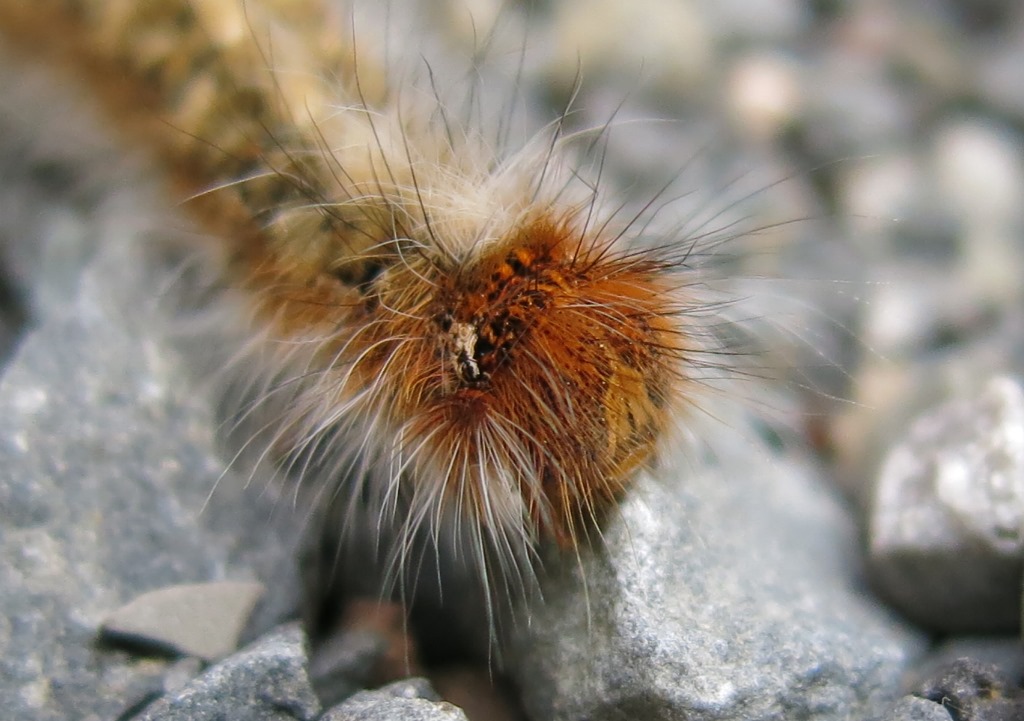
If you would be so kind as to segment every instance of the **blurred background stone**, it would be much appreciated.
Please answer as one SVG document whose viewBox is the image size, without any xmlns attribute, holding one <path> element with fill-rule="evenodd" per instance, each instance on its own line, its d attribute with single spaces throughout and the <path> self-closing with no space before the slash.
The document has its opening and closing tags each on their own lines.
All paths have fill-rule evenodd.
<svg viewBox="0 0 1024 721">
<path fill-rule="evenodd" d="M 929 628 L 944 632 L 1012 631 L 1020 624 L 1020 591 L 1024 545 L 1024 390 L 1014 378 L 1002 377 L 993 379 L 977 397 L 951 401 L 922 416 L 910 429 L 906 439 L 894 448 L 880 473 L 870 525 L 870 558 L 873 575 L 881 590 L 906 614 Z"/>
</svg>

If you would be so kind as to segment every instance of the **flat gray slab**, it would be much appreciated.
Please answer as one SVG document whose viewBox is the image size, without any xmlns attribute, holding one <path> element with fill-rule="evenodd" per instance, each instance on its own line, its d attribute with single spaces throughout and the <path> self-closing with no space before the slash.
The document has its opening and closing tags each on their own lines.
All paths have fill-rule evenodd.
<svg viewBox="0 0 1024 721">
<path fill-rule="evenodd" d="M 109 615 L 103 622 L 102 631 L 109 637 L 123 638 L 156 647 L 169 649 L 180 654 L 195 656 L 207 661 L 215 661 L 234 652 L 254 607 L 266 590 L 261 582 L 222 581 L 198 584 L 179 584 L 143 593 Z"/>
</svg>

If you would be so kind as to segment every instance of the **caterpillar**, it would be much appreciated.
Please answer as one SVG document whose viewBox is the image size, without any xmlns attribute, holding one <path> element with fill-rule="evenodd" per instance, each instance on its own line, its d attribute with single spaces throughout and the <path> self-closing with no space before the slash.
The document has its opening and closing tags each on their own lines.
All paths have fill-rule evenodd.
<svg viewBox="0 0 1024 721">
<path fill-rule="evenodd" d="M 371 526 L 396 525 L 394 576 L 408 569 L 413 538 L 426 537 L 436 550 L 450 538 L 471 558 L 485 586 L 529 575 L 531 561 L 544 543 L 570 551 L 591 540 L 637 472 L 653 463 L 728 352 L 719 336 L 719 309 L 703 289 L 698 238 L 670 237 L 644 242 L 644 214 L 620 217 L 594 184 L 579 181 L 573 144 L 557 120 L 515 153 L 501 154 L 483 131 L 454 121 L 436 94 L 425 87 L 412 102 L 388 81 L 388 69 L 360 47 L 346 14 L 315 0 L 154 0 L 44 0 L 0 3 L 0 28 L 14 49 L 49 62 L 92 90 L 112 127 L 147 155 L 203 233 L 224 284 L 244 300 L 236 322 L 249 330 L 243 355 L 256 398 L 239 413 L 260 417 L 261 458 L 272 458 L 318 498 L 334 498 L 343 528 L 368 515 Z"/>
</svg>

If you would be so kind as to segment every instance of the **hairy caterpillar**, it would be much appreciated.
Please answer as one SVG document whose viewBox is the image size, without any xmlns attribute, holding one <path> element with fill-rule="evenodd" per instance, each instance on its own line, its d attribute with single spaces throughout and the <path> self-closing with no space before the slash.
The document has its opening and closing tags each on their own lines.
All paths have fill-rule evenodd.
<svg viewBox="0 0 1024 721">
<path fill-rule="evenodd" d="M 595 191 L 575 179 L 569 150 L 557 127 L 507 159 L 492 152 L 485 136 L 449 120 L 440 101 L 426 113 L 412 113 L 374 65 L 348 41 L 343 22 L 314 0 L 247 2 L 167 0 L 142 4 L 123 0 L 48 0 L 37 3 L 0 2 L 0 26 L 15 47 L 50 58 L 93 88 L 113 123 L 151 155 L 223 260 L 224 283 L 242 294 L 254 327 L 247 351 L 269 422 L 267 456 L 340 499 L 342 523 L 363 513 L 398 525 L 395 564 L 407 565 L 410 540 L 423 533 L 437 546 L 451 533 L 484 576 L 526 573 L 537 545 L 550 540 L 569 550 L 586 541 L 641 467 L 651 462 L 703 382 L 707 369 L 722 366 L 713 305 L 701 291 L 693 240 L 674 237 L 649 245 L 632 242 L 643 230 L 639 217 L 618 219 Z"/>
</svg>

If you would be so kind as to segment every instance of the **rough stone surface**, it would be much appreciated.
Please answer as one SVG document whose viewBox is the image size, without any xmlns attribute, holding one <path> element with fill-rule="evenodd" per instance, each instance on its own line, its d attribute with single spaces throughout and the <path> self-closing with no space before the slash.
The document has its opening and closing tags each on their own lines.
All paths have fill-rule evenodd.
<svg viewBox="0 0 1024 721">
<path fill-rule="evenodd" d="M 157 700 L 139 717 L 139 721 L 220 721 L 224 719 L 244 719 L 248 721 L 311 721 L 319 716 L 320 706 L 308 678 L 304 634 L 298 626 L 290 625 L 261 638 L 250 647 L 213 666 L 174 695 Z"/>
<path fill-rule="evenodd" d="M 367 686 L 372 678 L 375 668 L 387 651 L 388 641 L 382 634 L 366 629 L 340 631 L 334 634 L 318 649 L 311 660 L 310 673 L 319 696 L 329 705 L 345 698 Z"/>
<path fill-rule="evenodd" d="M 925 682 L 917 692 L 922 697 L 946 707 L 955 721 L 1018 721 L 1024 717 L 1024 691 L 1010 684 L 1005 675 L 997 667 L 964 657 L 942 670 L 932 679 Z"/>
<path fill-rule="evenodd" d="M 933 701 L 915 696 L 905 696 L 896 703 L 887 715 L 883 717 L 882 721 L 953 721 L 945 706 Z"/>
<path fill-rule="evenodd" d="M 859 583 L 852 522 L 809 467 L 748 448 L 731 448 L 719 464 L 682 469 L 674 482 L 643 480 L 604 535 L 604 548 L 564 562 L 541 582 L 545 602 L 532 606 L 515 625 L 508 667 L 522 691 L 527 712 L 536 719 L 731 719 L 753 721 L 799 718 L 852 719 L 879 712 L 885 699 L 896 697 L 898 677 L 921 650 L 921 639 L 868 597 Z"/>
<path fill-rule="evenodd" d="M 926 656 L 909 672 L 904 680 L 905 688 L 918 688 L 930 679 L 937 677 L 940 673 L 960 658 L 970 658 L 979 663 L 997 668 L 1006 679 L 1024 679 L 1024 645 L 1019 636 L 967 636 L 947 638 L 930 650 Z"/>
<path fill-rule="evenodd" d="M 118 230 L 130 224 L 122 220 L 95 231 L 105 233 L 105 249 L 82 276 L 77 300 L 47 318 L 23 341 L 0 382 L 0 704 L 8 717 L 26 720 L 111 719 L 164 689 L 160 678 L 168 663 L 96 646 L 99 624 L 108 614 L 140 593 L 175 583 L 261 578 L 282 593 L 268 600 L 258 628 L 294 608 L 298 579 L 295 557 L 298 519 L 280 509 L 272 494 L 245 491 L 243 480 L 225 470 L 212 441 L 215 422 L 205 399 L 195 393 L 160 336 L 152 289 L 160 284 L 146 274 L 139 255 L 126 249 Z"/>
<path fill-rule="evenodd" d="M 615 125 L 608 147 L 594 147 L 613 199 L 643 205 L 684 165 L 677 201 L 661 213 L 681 220 L 675 236 L 755 233 L 722 245 L 722 251 L 741 249 L 727 266 L 728 274 L 787 279 L 739 292 L 756 300 L 755 312 L 798 340 L 802 353 L 758 360 L 757 370 L 791 367 L 795 384 L 813 391 L 793 417 L 840 459 L 847 489 L 867 506 L 880 461 L 916 414 L 996 373 L 1024 373 L 1024 216 L 1021 130 L 1024 126 L 1024 4 L 1015 0 L 972 2 L 812 2 L 773 0 L 686 3 L 652 0 L 617 11 L 622 27 L 609 27 L 588 2 L 538 3 L 529 20 L 517 13 L 522 2 L 430 3 L 429 14 L 404 13 L 419 1 L 394 0 L 393 16 L 417 18 L 415 52 L 401 53 L 419 61 L 420 39 L 437 32 L 439 42 L 468 57 L 497 28 L 490 55 L 524 63 L 515 78 L 532 107 L 522 130 L 527 134 L 564 112 L 577 75 L 586 80 L 564 121 L 567 132 Z M 16 718 L 95 717 L 83 701 L 88 691 L 101 698 L 103 719 L 116 716 L 117 701 L 166 691 L 196 667 L 178 662 L 161 684 L 163 661 L 128 659 L 106 650 L 87 656 L 97 619 L 138 593 L 168 583 L 202 580 L 221 573 L 185 573 L 182 546 L 210 546 L 188 521 L 175 526 L 162 514 L 193 505 L 219 471 L 156 469 L 153 457 L 186 467 L 194 463 L 172 439 L 152 438 L 107 449 L 108 437 L 86 449 L 67 417 L 28 436 L 40 454 L 69 471 L 45 482 L 3 453 L 1 473 L 28 479 L 12 490 L 5 475 L 0 495 L 0 704 Z M 74 104 L 40 105 L 40 93 L 1 59 L 0 143 L 16 148 L 0 154 L 0 254 L 15 291 L 33 290 L 1 323 L 16 346 L 24 308 L 31 319 L 72 304 L 77 295 L 79 256 L 45 252 L 38 241 L 58 233 L 89 234 L 88 224 L 72 212 L 55 212 L 51 196 L 66 193 L 70 178 L 87 176 L 95 182 L 74 203 L 98 214 L 96 199 L 134 184 L 115 162 L 124 145 L 83 143 L 84 116 Z M 95 348 L 81 360 L 89 369 L 103 364 L 122 377 L 107 395 L 112 413 L 102 419 L 114 438 L 144 417 L 165 414 L 113 354 Z M 140 539 L 143 525 L 125 520 L 123 505 L 147 507 L 158 551 L 120 549 L 136 566 L 105 561 L 115 552 L 92 549 L 103 533 Z M 481 75 L 482 107 L 514 121 L 507 87 Z M 187 499 L 145 504 L 137 498 L 162 473 Z M 64 352 L 52 392 L 66 395 L 79 360 Z M 54 351 L 31 335 L 23 354 L 41 369 L 53 361 Z M 40 333 L 58 348 L 85 342 L 77 331 L 64 334 L 47 320 Z M 2 402 L 3 443 L 19 438 L 6 432 L 27 416 Z M 129 341 L 148 347 L 145 363 L 161 360 L 144 322 Z M 441 90 L 456 84 L 463 65 L 435 65 Z M 41 541 L 10 520 L 57 515 L 55 523 L 33 526 Z M 772 297 L 795 296 L 807 312 L 776 312 Z M 819 687 L 796 673 L 792 697 L 817 694 Z M 53 510 L 63 485 L 82 508 Z M 51 382 L 27 383 L 23 367 L 17 384 L 45 397 Z M 54 531 L 94 517 L 93 534 Z M 39 287 L 39 265 L 69 267 Z M 95 490 L 94 464 L 118 490 Z M 221 526 L 228 535 L 253 527 L 246 518 Z M 749 641 L 752 632 L 734 626 L 740 640 L 721 639 L 724 648 Z M 736 95 L 736 77 L 748 91 L 773 86 L 777 92 Z M 82 404 L 61 402 L 68 417 L 83 417 Z M 838 422 L 830 399 L 851 399 Z M 62 449 L 69 439 L 82 458 L 73 464 Z M 775 71 L 750 78 L 751 61 Z M 75 92 L 50 87 L 57 100 L 73 99 Z M 170 406 L 190 408 L 193 400 L 176 395 Z M 724 190 L 745 185 L 737 205 Z M 796 565 L 775 556 L 782 577 Z M 126 225 L 124 212 L 100 237 Z M 167 572 L 142 572 L 139 558 Z M 26 187 L 11 187 L 18 175 L 30 178 Z M 30 580 L 31 592 L 7 582 Z M 122 580 L 99 578 L 98 567 Z M 514 29 L 501 44 L 502 24 Z M 622 615 L 635 600 L 625 593 Z M 794 650 L 779 642 L 782 659 Z"/>
<path fill-rule="evenodd" d="M 1002 377 L 992 380 L 978 397 L 951 401 L 924 415 L 912 426 L 906 439 L 894 448 L 880 474 L 871 520 L 870 537 L 872 571 L 880 587 L 910 618 L 942 631 L 987 631 L 1015 629 L 1019 625 L 1022 558 L 1024 551 L 1024 390 L 1012 378 Z"/>
<path fill-rule="evenodd" d="M 193 655 L 208 661 L 217 660 L 235 651 L 253 608 L 266 591 L 262 583 L 222 581 L 202 584 L 182 584 L 163 588 L 142 594 L 109 615 L 102 624 L 102 631 L 109 637 L 120 637 L 146 645 L 168 649 L 187 655 Z"/>
<path fill-rule="evenodd" d="M 428 682 L 422 679 L 411 679 L 393 683 L 374 691 L 361 691 L 323 715 L 322 721 L 466 721 L 466 716 L 458 707 L 438 699 Z"/>
</svg>

